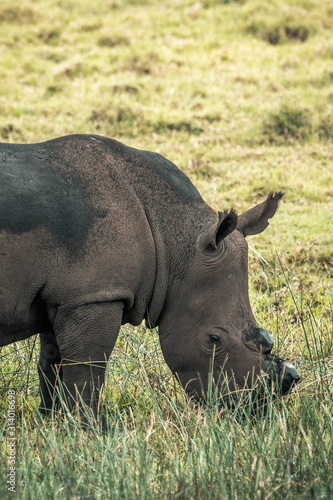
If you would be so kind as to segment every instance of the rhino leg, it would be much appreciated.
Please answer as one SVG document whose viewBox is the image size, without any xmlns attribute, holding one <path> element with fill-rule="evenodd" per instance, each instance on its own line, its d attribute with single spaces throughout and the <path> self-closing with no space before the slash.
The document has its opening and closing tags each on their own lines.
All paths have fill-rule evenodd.
<svg viewBox="0 0 333 500">
<path fill-rule="evenodd" d="M 70 309 L 65 306 L 59 307 L 54 322 L 54 330 L 61 357 L 61 362 L 64 388 L 68 407 L 71 411 L 79 402 L 79 408 L 81 398 L 86 405 L 91 407 L 96 418 L 97 416 L 98 404 L 101 390 L 104 382 L 106 366 L 118 335 L 123 313 L 123 302 L 95 303 L 87 304 Z"/>
<path fill-rule="evenodd" d="M 40 333 L 40 345 L 41 345 L 38 370 L 40 385 L 40 393 L 41 399 L 40 410 L 42 414 L 47 414 L 47 412 L 58 407 L 57 388 L 59 378 L 61 381 L 62 371 L 60 364 L 61 358 L 56 340 L 53 331 Z"/>
</svg>

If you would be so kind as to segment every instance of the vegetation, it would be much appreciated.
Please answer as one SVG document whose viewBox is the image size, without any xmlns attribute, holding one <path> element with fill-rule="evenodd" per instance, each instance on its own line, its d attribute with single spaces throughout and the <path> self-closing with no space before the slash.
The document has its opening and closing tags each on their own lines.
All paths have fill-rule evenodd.
<svg viewBox="0 0 333 500">
<path fill-rule="evenodd" d="M 7 488 L 8 461 L 7 396 L 9 387 L 16 390 L 16 496 L 21 499 L 117 498 L 228 499 L 332 498 L 333 494 L 333 385 L 332 277 L 333 259 L 333 117 L 333 8 L 330 0 L 289 0 L 262 2 L 255 0 L 168 0 L 65 0 L 2 0 L 0 7 L 0 140 L 10 142 L 36 142 L 71 133 L 97 133 L 112 137 L 138 148 L 157 151 L 176 163 L 190 177 L 208 203 L 217 210 L 233 207 L 240 212 L 261 201 L 270 190 L 282 190 L 286 193 L 278 213 L 266 232 L 249 240 L 250 294 L 255 316 L 275 336 L 275 353 L 294 362 L 303 380 L 290 396 L 269 403 L 267 411 L 252 418 L 247 410 L 240 420 L 231 411 L 219 416 L 213 401 L 205 409 L 189 402 L 163 361 L 156 332 L 124 326 L 109 364 L 103 403 L 111 431 L 103 436 L 93 424 L 90 432 L 85 432 L 68 416 L 43 421 L 38 412 L 38 382 L 37 377 L 38 339 L 34 338 L 0 349 L 2 452 L 0 460 L 0 498 L 15 497 Z"/>
</svg>

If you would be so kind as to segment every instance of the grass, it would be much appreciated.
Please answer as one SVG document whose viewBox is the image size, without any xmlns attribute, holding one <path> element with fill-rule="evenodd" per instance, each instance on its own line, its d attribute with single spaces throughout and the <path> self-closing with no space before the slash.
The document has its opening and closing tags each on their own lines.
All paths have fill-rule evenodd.
<svg viewBox="0 0 333 500">
<path fill-rule="evenodd" d="M 28 0 L 24 2 L 3 0 L 0 6 L 0 141 L 35 142 L 70 133 L 97 133 L 113 137 L 135 147 L 157 151 L 176 163 L 192 180 L 207 201 L 216 211 L 233 207 L 240 213 L 263 199 L 270 190 L 282 190 L 286 193 L 277 215 L 263 235 L 249 239 L 250 295 L 256 319 L 273 334 L 277 354 L 294 362 L 303 379 L 290 397 L 270 402 L 266 413 L 254 419 L 245 411 L 244 418 L 236 422 L 234 414 L 226 412 L 219 418 L 213 403 L 205 409 L 191 404 L 167 369 L 159 347 L 157 331 L 150 333 L 143 327 L 124 326 L 111 357 L 103 400 L 111 432 L 102 436 L 92 423 L 92 430 L 86 433 L 68 416 L 43 421 L 38 413 L 37 342 L 34 338 L 0 349 L 1 424 L 3 429 L 0 464 L 0 497 L 14 497 L 7 489 L 8 458 L 6 417 L 8 387 L 16 390 L 17 498 L 129 498 L 229 499 L 331 498 L 333 489 L 332 358 L 333 178 L 333 72 L 333 9 L 329 0 L 270 1 L 172 0 L 163 3 L 152 0 L 66 0 Z"/>
</svg>

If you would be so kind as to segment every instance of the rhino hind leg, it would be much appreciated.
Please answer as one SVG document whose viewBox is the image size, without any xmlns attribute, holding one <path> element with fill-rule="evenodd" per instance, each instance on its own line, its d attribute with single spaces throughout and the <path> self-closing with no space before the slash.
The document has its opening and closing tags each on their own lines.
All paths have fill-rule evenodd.
<svg viewBox="0 0 333 500">
<path fill-rule="evenodd" d="M 58 394 L 59 382 L 62 378 L 62 369 L 60 364 L 61 360 L 59 350 L 54 333 L 51 331 L 40 333 L 40 354 L 38 368 L 38 372 L 40 384 L 40 398 L 41 396 L 40 412 L 44 415 L 59 407 L 59 401 Z"/>
<path fill-rule="evenodd" d="M 81 410 L 81 420 L 85 421 L 82 402 L 93 410 L 94 417 L 98 418 L 98 405 L 101 391 L 103 387 L 107 362 L 110 356 L 118 335 L 122 320 L 123 310 L 123 302 L 115 301 L 116 302 L 95 303 L 87 304 L 73 308 L 69 310 L 63 306 L 58 309 L 54 323 L 54 330 L 61 357 L 62 381 L 67 406 L 70 411 L 77 407 Z"/>
</svg>

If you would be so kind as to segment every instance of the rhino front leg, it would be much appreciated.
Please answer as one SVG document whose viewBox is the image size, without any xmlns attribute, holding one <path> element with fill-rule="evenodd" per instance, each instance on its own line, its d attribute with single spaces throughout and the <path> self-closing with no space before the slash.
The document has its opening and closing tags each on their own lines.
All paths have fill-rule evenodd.
<svg viewBox="0 0 333 500">
<path fill-rule="evenodd" d="M 69 309 L 65 306 L 58 308 L 54 323 L 54 330 L 61 357 L 64 389 L 67 395 L 67 403 L 69 410 L 73 409 L 81 397 L 85 404 L 91 407 L 96 418 L 99 399 L 105 376 L 106 365 L 117 338 L 122 320 L 123 310 L 123 302 L 115 302 L 86 304 L 81 306 Z"/>
<path fill-rule="evenodd" d="M 46 332 L 40 333 L 40 354 L 38 367 L 38 371 L 40 383 L 40 395 L 41 399 L 40 410 L 42 414 L 46 414 L 53 409 L 57 409 L 58 405 L 57 388 L 59 380 L 62 378 L 62 370 L 60 366 L 61 357 L 54 333 L 50 331 Z"/>
</svg>

